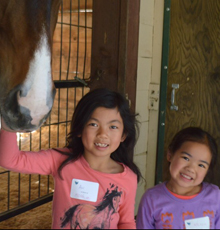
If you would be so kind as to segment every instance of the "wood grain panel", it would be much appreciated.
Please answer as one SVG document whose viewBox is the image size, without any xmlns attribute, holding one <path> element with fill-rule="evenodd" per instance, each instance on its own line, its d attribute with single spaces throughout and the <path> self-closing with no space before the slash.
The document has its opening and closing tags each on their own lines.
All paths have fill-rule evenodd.
<svg viewBox="0 0 220 230">
<path fill-rule="evenodd" d="M 212 0 L 171 0 L 171 15 L 170 38 L 169 60 L 168 73 L 166 121 L 165 134 L 165 155 L 168 144 L 176 132 L 183 128 L 190 126 L 199 126 L 212 134 L 216 138 L 220 150 L 220 121 L 219 117 L 220 111 L 220 99 L 219 95 L 220 89 L 220 1 Z M 179 107 L 178 111 L 170 111 L 171 99 L 172 83 L 177 83 L 181 86 L 176 92 L 175 102 Z M 214 182 L 220 185 L 220 172 L 217 170 Z M 220 166 L 220 159 L 219 159 L 217 169 Z M 167 168 L 166 162 L 166 167 L 165 172 Z"/>
</svg>

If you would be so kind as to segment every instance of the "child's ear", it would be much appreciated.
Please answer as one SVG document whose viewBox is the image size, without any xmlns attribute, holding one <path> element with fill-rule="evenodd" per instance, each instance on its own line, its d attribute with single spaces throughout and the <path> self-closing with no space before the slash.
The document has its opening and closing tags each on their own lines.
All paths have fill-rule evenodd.
<svg viewBox="0 0 220 230">
<path fill-rule="evenodd" d="M 124 142 L 125 138 L 126 140 L 127 134 L 124 133 L 121 138 L 121 142 Z"/>
<path fill-rule="evenodd" d="M 167 154 L 167 158 L 168 162 L 171 162 L 172 156 L 172 154 L 168 149 Z"/>
</svg>

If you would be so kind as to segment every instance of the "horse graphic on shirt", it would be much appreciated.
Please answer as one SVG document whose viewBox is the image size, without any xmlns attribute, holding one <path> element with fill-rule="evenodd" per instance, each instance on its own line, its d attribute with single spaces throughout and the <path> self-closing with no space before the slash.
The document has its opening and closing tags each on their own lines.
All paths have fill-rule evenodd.
<svg viewBox="0 0 220 230">
<path fill-rule="evenodd" d="M 72 207 L 68 210 L 65 213 L 63 218 L 61 218 L 61 228 L 64 228 L 69 222 L 71 230 L 72 229 L 76 229 L 78 227 L 81 229 L 109 229 L 110 225 L 111 217 L 114 213 L 116 213 L 119 206 L 119 204 L 121 197 L 122 192 L 118 192 L 118 187 L 115 188 L 115 189 L 110 192 L 109 188 L 103 197 L 103 201 L 99 204 L 100 205 L 94 206 L 90 204 L 79 204 Z"/>
</svg>

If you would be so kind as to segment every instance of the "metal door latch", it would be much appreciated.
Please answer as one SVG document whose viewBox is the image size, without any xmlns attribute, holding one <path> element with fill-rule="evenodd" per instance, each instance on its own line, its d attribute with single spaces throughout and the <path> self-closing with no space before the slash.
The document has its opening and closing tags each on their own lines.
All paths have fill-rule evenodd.
<svg viewBox="0 0 220 230">
<path fill-rule="evenodd" d="M 178 111 L 178 107 L 179 106 L 175 105 L 175 90 L 178 89 L 179 89 L 179 84 L 172 84 L 171 100 L 171 105 L 170 109 L 173 110 Z"/>
</svg>

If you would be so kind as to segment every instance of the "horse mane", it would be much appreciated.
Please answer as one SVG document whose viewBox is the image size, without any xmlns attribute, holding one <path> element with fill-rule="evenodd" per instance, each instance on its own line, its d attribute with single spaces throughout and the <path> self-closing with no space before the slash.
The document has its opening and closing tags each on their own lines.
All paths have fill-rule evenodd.
<svg viewBox="0 0 220 230">
<path fill-rule="evenodd" d="M 109 189 L 108 188 L 103 198 L 103 200 L 98 206 L 97 205 L 95 210 L 97 213 L 103 210 L 108 206 L 110 205 L 113 209 L 114 208 L 113 205 L 113 201 L 112 201 L 114 197 L 116 197 L 121 196 L 122 192 L 118 192 L 118 187 L 115 188 L 115 189 L 111 191 L 111 194 Z"/>
</svg>

